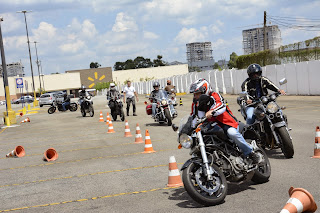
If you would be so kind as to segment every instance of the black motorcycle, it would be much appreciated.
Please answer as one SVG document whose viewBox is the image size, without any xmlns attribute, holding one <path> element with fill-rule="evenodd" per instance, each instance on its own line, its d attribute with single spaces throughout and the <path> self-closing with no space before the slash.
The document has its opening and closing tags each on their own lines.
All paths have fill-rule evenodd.
<svg viewBox="0 0 320 213">
<path fill-rule="evenodd" d="M 256 183 L 264 183 L 268 181 L 271 174 L 271 168 L 269 160 L 263 149 L 258 146 L 254 140 L 246 140 L 251 146 L 255 152 L 259 157 L 259 164 L 253 164 L 252 160 L 246 157 L 243 157 L 242 153 L 235 143 L 234 143 L 227 137 L 222 129 L 218 131 L 212 131 L 217 123 L 210 123 L 212 128 L 206 128 L 207 124 L 206 118 L 201 119 L 190 116 L 181 119 L 179 128 L 173 124 L 172 127 L 175 131 L 178 130 L 178 136 L 179 148 L 183 147 L 190 150 L 191 157 L 182 167 L 182 178 L 185 189 L 192 199 L 201 204 L 207 206 L 216 205 L 222 203 L 227 195 L 228 187 L 228 183 L 232 183 L 239 184 L 250 180 Z M 240 123 L 240 132 L 245 135 L 244 124 Z M 194 126 L 192 124 L 194 119 L 197 119 Z"/>
<path fill-rule="evenodd" d="M 66 110 L 63 110 L 62 104 L 63 102 L 54 101 L 52 105 L 48 110 L 49 115 L 50 114 L 53 114 L 56 110 L 57 108 L 60 111 L 65 111 L 69 110 L 73 112 L 73 111 L 77 111 L 78 106 L 77 103 L 73 102 L 70 102 L 70 105 L 65 106 Z"/>
<path fill-rule="evenodd" d="M 118 114 L 119 115 L 121 119 L 121 121 L 124 121 L 125 119 L 125 115 L 123 109 L 123 101 L 122 103 L 121 98 L 114 98 L 109 100 L 109 105 L 108 103 L 110 110 L 111 108 L 111 115 L 114 121 L 118 120 L 117 119 Z"/>
<path fill-rule="evenodd" d="M 254 100 L 252 104 L 246 104 L 246 98 L 248 94 L 246 92 L 242 92 L 238 98 L 237 102 L 240 106 L 240 111 L 245 120 L 247 116 L 246 113 L 246 107 L 254 107 L 255 122 L 247 127 L 248 131 L 246 137 L 249 138 L 253 138 L 257 139 L 257 142 L 261 147 L 269 149 L 274 149 L 281 148 L 282 152 L 286 158 L 292 158 L 294 154 L 294 149 L 291 136 L 290 137 L 289 131 L 292 130 L 288 128 L 287 116 L 280 110 L 285 108 L 281 108 L 276 102 L 276 100 L 281 94 L 278 92 L 271 94 L 268 96 L 264 96 L 256 100 Z M 285 78 L 280 81 L 280 85 L 284 84 L 287 82 Z"/>
<path fill-rule="evenodd" d="M 79 99 L 81 112 L 82 116 L 85 117 L 87 112 L 88 114 L 89 112 L 90 117 L 93 117 L 94 115 L 93 100 L 92 102 L 91 97 L 90 95 L 86 97 L 84 97 Z"/>
</svg>

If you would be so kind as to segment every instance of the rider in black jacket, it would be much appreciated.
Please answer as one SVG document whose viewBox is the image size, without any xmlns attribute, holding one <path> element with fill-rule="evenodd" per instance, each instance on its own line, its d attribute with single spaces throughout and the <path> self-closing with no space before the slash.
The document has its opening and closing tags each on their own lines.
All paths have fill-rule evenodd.
<svg viewBox="0 0 320 213">
<path fill-rule="evenodd" d="M 64 108 L 68 105 L 70 105 L 70 98 L 65 92 L 64 97 L 64 101 L 62 105 L 63 109 L 63 111 L 66 111 L 66 108 Z"/>
<path fill-rule="evenodd" d="M 248 93 L 247 100 L 247 104 L 251 104 L 253 101 L 262 97 L 268 95 L 268 93 L 267 89 L 269 89 L 275 92 L 279 92 L 283 95 L 286 95 L 285 91 L 280 89 L 266 77 L 262 76 L 262 69 L 260 65 L 258 64 L 251 64 L 247 69 L 247 73 L 249 77 L 244 81 L 241 87 L 242 87 L 242 91 L 246 91 Z M 247 118 L 245 123 L 250 124 L 254 123 L 255 118 L 253 113 L 254 109 L 254 107 L 247 107 L 246 110 Z"/>
</svg>

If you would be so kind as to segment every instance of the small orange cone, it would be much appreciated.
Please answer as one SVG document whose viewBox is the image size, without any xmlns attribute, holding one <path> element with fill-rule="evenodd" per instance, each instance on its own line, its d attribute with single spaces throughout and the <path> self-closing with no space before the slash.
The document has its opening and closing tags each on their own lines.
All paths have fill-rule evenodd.
<svg viewBox="0 0 320 213">
<path fill-rule="evenodd" d="M 27 118 L 21 121 L 20 123 L 30 122 L 30 120 L 28 116 Z"/>
<path fill-rule="evenodd" d="M 283 208 L 280 213 L 299 213 L 308 211 L 309 212 L 314 212 L 317 210 L 317 206 L 312 195 L 306 190 L 302 188 L 296 188 L 290 187 L 289 192 L 290 199 L 288 200 L 286 204 Z"/>
<path fill-rule="evenodd" d="M 57 159 L 58 159 L 58 155 L 57 151 L 53 148 L 49 148 L 49 149 L 45 151 L 43 159 L 44 161 L 48 161 L 49 163 L 49 161 L 53 161 Z"/>
<path fill-rule="evenodd" d="M 107 111 L 106 124 L 107 125 L 109 125 L 109 121 L 111 120 L 108 112 Z"/>
<path fill-rule="evenodd" d="M 102 111 L 100 111 L 100 117 L 99 122 L 104 122 Z"/>
<path fill-rule="evenodd" d="M 176 187 L 183 186 L 183 185 L 179 170 L 177 166 L 177 164 L 174 156 L 170 156 L 169 161 L 169 171 L 168 182 L 167 186 L 170 187 Z"/>
<path fill-rule="evenodd" d="M 143 143 L 143 141 L 140 128 L 138 123 L 137 122 L 136 127 L 135 142 L 136 143 Z"/>
<path fill-rule="evenodd" d="M 157 151 L 154 151 L 152 145 L 150 137 L 149 132 L 150 131 L 146 130 L 145 137 L 145 147 L 144 152 L 141 153 L 153 153 Z"/>
<path fill-rule="evenodd" d="M 320 129 L 318 125 L 316 128 L 315 142 L 314 151 L 314 156 L 311 158 L 320 158 Z"/>
<path fill-rule="evenodd" d="M 125 132 L 124 137 L 132 137 L 132 135 L 130 131 L 129 125 L 127 119 L 125 122 Z"/>
<path fill-rule="evenodd" d="M 14 150 L 10 152 L 6 155 L 7 158 L 16 157 L 21 157 L 25 156 L 25 151 L 23 146 L 16 146 Z"/>
<path fill-rule="evenodd" d="M 109 122 L 108 131 L 107 133 L 115 133 L 111 119 Z"/>
</svg>

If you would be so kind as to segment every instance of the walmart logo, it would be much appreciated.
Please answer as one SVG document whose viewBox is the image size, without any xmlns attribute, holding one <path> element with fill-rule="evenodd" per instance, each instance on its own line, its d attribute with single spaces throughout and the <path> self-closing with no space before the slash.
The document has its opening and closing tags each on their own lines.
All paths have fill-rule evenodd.
<svg viewBox="0 0 320 213">
<path fill-rule="evenodd" d="M 98 80 L 98 73 L 96 72 L 94 72 L 94 80 L 92 77 L 88 77 L 88 81 L 89 80 L 93 82 L 91 85 L 90 83 L 89 88 L 91 88 L 95 86 L 95 83 L 94 83 L 96 80 L 100 81 L 104 79 L 105 77 L 105 75 L 102 75 Z"/>
</svg>

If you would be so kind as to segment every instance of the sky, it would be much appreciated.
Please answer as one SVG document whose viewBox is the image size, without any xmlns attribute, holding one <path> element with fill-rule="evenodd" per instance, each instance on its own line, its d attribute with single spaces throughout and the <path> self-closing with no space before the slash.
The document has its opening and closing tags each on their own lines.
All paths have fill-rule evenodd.
<svg viewBox="0 0 320 213">
<path fill-rule="evenodd" d="M 27 77 L 31 74 L 24 15 L 16 12 L 22 10 L 33 11 L 26 14 L 27 20 L 34 75 L 38 75 L 34 41 L 37 42 L 38 57 L 42 65 L 43 74 L 57 73 L 63 73 L 67 70 L 88 69 L 91 62 L 98 62 L 103 67 L 113 67 L 116 61 L 124 61 L 141 56 L 153 60 L 159 55 L 163 55 L 163 60 L 169 62 L 177 61 L 186 63 L 186 43 L 208 41 L 212 43 L 214 61 L 224 59 L 228 60 L 231 53 L 243 54 L 242 43 L 242 30 L 263 26 L 263 13 L 267 10 L 267 16 L 277 16 L 304 19 L 320 19 L 319 11 L 320 1 L 308 0 L 199 0 L 121 0 L 115 1 L 103 0 L 0 0 L 0 15 L 5 19 L 1 23 L 6 63 L 22 62 Z M 309 31 L 280 27 L 283 45 L 305 40 L 320 36 L 320 31 Z M 273 24 L 268 21 L 268 25 Z"/>
</svg>

